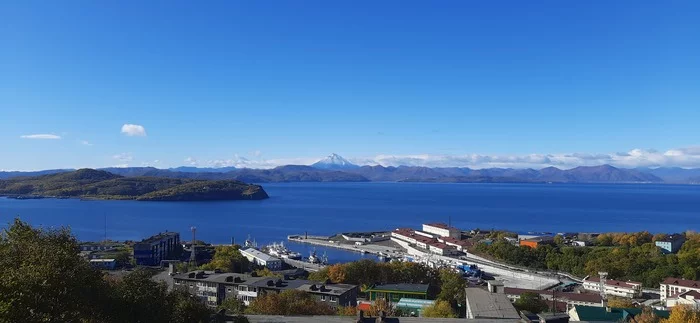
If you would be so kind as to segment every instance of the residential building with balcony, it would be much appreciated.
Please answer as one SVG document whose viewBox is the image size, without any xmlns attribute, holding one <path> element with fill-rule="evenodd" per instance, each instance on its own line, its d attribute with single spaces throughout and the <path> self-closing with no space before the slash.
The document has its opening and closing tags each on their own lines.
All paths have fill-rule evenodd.
<svg viewBox="0 0 700 323">
<path fill-rule="evenodd" d="M 181 249 L 179 232 L 166 232 L 157 234 L 133 245 L 133 256 L 137 265 L 155 266 L 160 265 L 162 260 L 175 260 L 179 256 L 177 252 Z"/>
<path fill-rule="evenodd" d="M 640 298 L 642 295 L 642 284 L 639 282 L 628 281 L 624 282 L 610 279 L 605 279 L 604 291 L 606 295 L 628 298 Z M 600 285 L 600 278 L 588 276 L 583 279 L 583 288 L 588 291 L 600 293 L 601 286 Z"/>
<path fill-rule="evenodd" d="M 660 299 L 665 302 L 667 299 L 679 294 L 684 293 L 688 291 L 693 291 L 700 292 L 700 281 L 687 280 L 678 278 L 668 277 L 660 284 L 660 292 L 661 296 Z"/>
</svg>

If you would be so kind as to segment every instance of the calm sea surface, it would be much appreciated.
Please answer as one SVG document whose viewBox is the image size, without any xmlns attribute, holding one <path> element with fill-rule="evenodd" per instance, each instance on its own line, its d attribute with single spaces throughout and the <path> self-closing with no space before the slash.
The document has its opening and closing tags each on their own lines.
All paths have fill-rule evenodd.
<svg viewBox="0 0 700 323">
<path fill-rule="evenodd" d="M 678 232 L 688 230 L 700 230 L 700 186 L 678 185 L 587 184 L 436 184 L 414 183 L 286 183 L 282 184 L 263 184 L 271 199 L 260 201 L 192 202 L 83 201 L 72 199 L 19 200 L 0 198 L 0 225 L 4 227 L 16 216 L 35 225 L 50 226 L 69 226 L 80 240 L 103 240 L 106 217 L 108 239 L 140 239 L 165 230 L 181 232 L 183 239 L 190 239 L 189 228 L 196 225 L 198 238 L 215 243 L 230 243 L 232 236 L 239 244 L 249 235 L 261 244 L 285 240 L 287 235 L 304 233 L 326 235 L 343 231 L 389 230 L 399 227 L 417 227 L 424 222 L 447 222 L 450 217 L 452 224 L 460 228 L 505 229 L 517 231 L 586 231 L 591 232 L 648 230 L 654 232 Z M 357 257 L 341 252 L 328 250 L 329 258 Z M 309 246 L 294 245 L 292 249 L 308 254 Z"/>
</svg>

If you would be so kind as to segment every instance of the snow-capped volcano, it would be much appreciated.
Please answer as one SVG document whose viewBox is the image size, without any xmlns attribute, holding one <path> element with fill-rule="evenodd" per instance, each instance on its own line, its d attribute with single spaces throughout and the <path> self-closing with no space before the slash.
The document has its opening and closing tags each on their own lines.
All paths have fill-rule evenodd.
<svg viewBox="0 0 700 323">
<path fill-rule="evenodd" d="M 353 164 L 341 156 L 334 153 L 326 157 L 311 165 L 312 167 L 322 169 L 343 169 L 356 168 L 360 166 Z"/>
</svg>

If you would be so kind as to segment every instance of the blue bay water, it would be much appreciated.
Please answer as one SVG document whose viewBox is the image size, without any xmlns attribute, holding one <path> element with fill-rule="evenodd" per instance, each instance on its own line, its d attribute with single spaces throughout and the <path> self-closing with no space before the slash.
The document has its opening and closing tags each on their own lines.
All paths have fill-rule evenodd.
<svg viewBox="0 0 700 323">
<path fill-rule="evenodd" d="M 199 239 L 214 243 L 230 243 L 232 236 L 239 244 L 249 235 L 261 244 L 285 240 L 287 235 L 304 233 L 324 235 L 345 231 L 391 230 L 398 227 L 418 227 L 425 222 L 447 222 L 450 218 L 453 225 L 465 229 L 505 229 L 517 231 L 586 232 L 625 231 L 677 232 L 700 229 L 700 186 L 679 185 L 595 184 L 439 184 L 417 183 L 271 183 L 263 185 L 271 198 L 263 201 L 188 202 L 84 201 L 73 199 L 19 200 L 0 198 L 0 224 L 4 227 L 16 216 L 33 224 L 47 227 L 66 226 L 81 240 L 103 240 L 106 217 L 108 238 L 118 240 L 137 240 L 165 230 L 181 232 L 183 239 L 190 239 L 190 226 L 196 226 Z M 346 257 L 343 252 L 328 250 L 330 258 Z M 309 246 L 294 245 L 293 249 L 308 254 Z"/>
</svg>

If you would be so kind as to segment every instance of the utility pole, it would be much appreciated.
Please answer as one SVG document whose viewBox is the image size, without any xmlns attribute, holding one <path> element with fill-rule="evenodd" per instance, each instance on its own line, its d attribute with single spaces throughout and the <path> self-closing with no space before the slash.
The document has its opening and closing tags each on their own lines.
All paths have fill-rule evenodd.
<svg viewBox="0 0 700 323">
<path fill-rule="evenodd" d="M 196 242 L 196 227 L 193 226 L 189 229 L 191 229 L 192 235 L 191 252 L 188 267 L 193 268 L 197 266 L 196 261 L 195 240 Z"/>
</svg>

